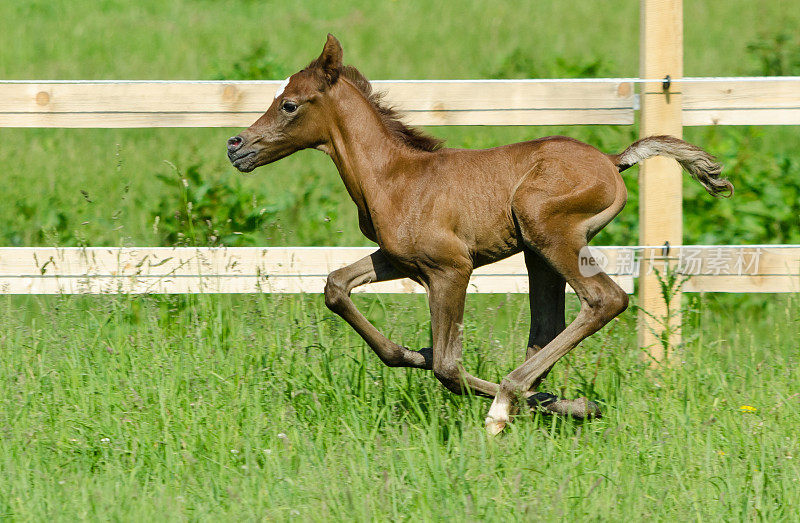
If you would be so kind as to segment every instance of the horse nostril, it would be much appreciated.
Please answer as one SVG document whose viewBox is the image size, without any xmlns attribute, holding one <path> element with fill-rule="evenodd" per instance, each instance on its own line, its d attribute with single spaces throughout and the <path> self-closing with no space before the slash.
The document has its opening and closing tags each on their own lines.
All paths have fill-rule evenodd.
<svg viewBox="0 0 800 523">
<path fill-rule="evenodd" d="M 235 136 L 230 138 L 227 142 L 227 146 L 229 151 L 234 151 L 241 147 L 243 143 L 243 139 L 239 136 Z"/>
</svg>

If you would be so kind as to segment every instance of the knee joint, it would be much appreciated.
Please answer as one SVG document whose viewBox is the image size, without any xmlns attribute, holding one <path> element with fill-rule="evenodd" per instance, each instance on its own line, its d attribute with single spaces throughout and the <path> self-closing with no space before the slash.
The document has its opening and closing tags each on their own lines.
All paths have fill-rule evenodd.
<svg viewBox="0 0 800 523">
<path fill-rule="evenodd" d="M 627 309 L 629 302 L 629 298 L 626 292 L 617 286 L 612 293 L 609 293 L 609 295 L 606 299 L 607 304 L 606 309 L 609 321 Z"/>
<path fill-rule="evenodd" d="M 629 301 L 627 293 L 619 287 L 616 287 L 597 294 L 584 302 L 593 316 L 604 324 L 609 321 L 627 309 Z"/>
<path fill-rule="evenodd" d="M 513 379 L 509 376 L 505 376 L 501 381 L 499 385 L 499 393 L 508 397 L 514 397 L 522 393 L 525 388 L 522 383 L 521 383 L 515 379 Z"/>
<path fill-rule="evenodd" d="M 440 383 L 451 392 L 457 394 L 463 394 L 464 390 L 461 373 L 461 366 L 456 363 L 437 362 L 433 370 L 435 376 Z"/>
<path fill-rule="evenodd" d="M 335 312 L 341 309 L 344 301 L 347 297 L 348 294 L 345 289 L 334 273 L 332 273 L 328 276 L 324 290 L 325 302 L 326 306 L 331 310 Z"/>
</svg>

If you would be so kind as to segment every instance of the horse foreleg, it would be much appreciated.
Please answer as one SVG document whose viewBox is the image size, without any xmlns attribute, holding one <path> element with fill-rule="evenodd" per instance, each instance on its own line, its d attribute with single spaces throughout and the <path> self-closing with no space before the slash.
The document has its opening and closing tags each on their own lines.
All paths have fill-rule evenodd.
<svg viewBox="0 0 800 523">
<path fill-rule="evenodd" d="M 432 369 L 432 359 L 429 351 L 413 351 L 394 343 L 378 331 L 358 310 L 350 297 L 350 293 L 355 287 L 368 283 L 399 279 L 405 276 L 390 263 L 383 251 L 379 250 L 374 253 L 350 265 L 332 272 L 328 277 L 325 289 L 325 302 L 328 308 L 343 318 L 366 342 L 386 365 L 393 367 L 410 367 L 428 369 Z"/>
<path fill-rule="evenodd" d="M 469 274 L 463 274 L 454 270 L 439 270 L 428 277 L 427 286 L 431 318 L 431 324 L 433 343 L 433 371 L 438 380 L 450 391 L 457 394 L 463 394 L 470 391 L 481 396 L 495 397 L 499 385 L 478 378 L 468 373 L 463 367 L 462 360 L 463 317 Z"/>
</svg>

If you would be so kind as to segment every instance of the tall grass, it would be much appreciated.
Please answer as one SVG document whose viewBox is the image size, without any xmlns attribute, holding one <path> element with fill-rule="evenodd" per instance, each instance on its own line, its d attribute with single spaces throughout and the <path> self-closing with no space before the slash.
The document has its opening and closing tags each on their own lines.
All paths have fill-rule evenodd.
<svg viewBox="0 0 800 523">
<path fill-rule="evenodd" d="M 81 297 L 4 299 L 0 325 L 3 354 L 0 369 L 0 513 L 18 519 L 219 519 L 262 518 L 316 520 L 461 518 L 466 519 L 794 519 L 800 506 L 800 460 L 797 332 L 799 311 L 796 297 L 773 298 L 764 308 L 737 308 L 735 297 L 697 299 L 687 317 L 685 346 L 679 347 L 680 366 L 650 370 L 636 352 L 633 314 L 622 318 L 574 351 L 547 380 L 545 388 L 572 396 L 585 393 L 603 405 L 604 418 L 586 424 L 529 414 L 518 417 L 503 436 L 488 440 L 481 429 L 487 400 L 448 394 L 428 372 L 385 368 L 348 327 L 325 310 L 320 297 L 262 296 L 198 297 Z M 469 300 L 466 329 L 467 367 L 494 379 L 521 361 L 526 338 L 527 303 L 524 296 L 479 296 Z M 424 302 L 421 298 L 358 297 L 359 304 L 391 337 L 413 348 L 428 344 Z"/>
</svg>

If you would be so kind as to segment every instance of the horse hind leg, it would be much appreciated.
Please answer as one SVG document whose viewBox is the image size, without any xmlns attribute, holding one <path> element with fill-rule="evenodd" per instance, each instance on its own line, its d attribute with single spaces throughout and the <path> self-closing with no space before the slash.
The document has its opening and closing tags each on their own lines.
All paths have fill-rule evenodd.
<svg viewBox="0 0 800 523">
<path fill-rule="evenodd" d="M 565 329 L 565 279 L 549 265 L 543 257 L 534 251 L 526 248 L 524 254 L 529 280 L 529 294 L 531 317 L 531 322 L 525 360 L 531 359 Z M 542 410 L 543 412 L 582 419 L 601 416 L 600 410 L 596 403 L 590 401 L 586 398 L 568 399 L 560 398 L 553 394 L 538 390 L 541 384 L 553 367 L 551 366 L 533 382 L 526 394 L 528 406 L 532 409 Z"/>
<path fill-rule="evenodd" d="M 529 359 L 545 346 L 561 332 L 565 329 L 565 280 L 536 252 L 526 248 L 523 253 L 528 273 L 530 313 L 531 313 L 530 328 L 525 360 Z M 535 391 L 547 373 L 545 373 L 532 384 L 531 390 Z"/>
<path fill-rule="evenodd" d="M 606 274 L 602 272 L 587 277 L 581 274 L 578 265 L 578 254 L 581 246 L 575 245 L 548 249 L 544 254 L 571 285 L 581 301 L 581 310 L 573 322 L 541 350 L 502 380 L 499 391 L 488 413 L 486 421 L 487 429 L 492 435 L 501 431 L 509 420 L 511 411 L 519 396 L 523 395 L 539 377 L 543 375 L 560 359 L 587 337 L 596 332 L 617 315 L 627 308 L 628 300 L 627 294 Z"/>
<path fill-rule="evenodd" d="M 542 213 L 542 201 L 536 198 L 529 199 L 532 208 L 516 207 L 515 211 L 523 241 L 526 247 L 539 254 L 548 265 L 571 285 L 581 302 L 581 309 L 574 321 L 529 359 L 503 379 L 498 392 L 487 415 L 486 424 L 487 431 L 491 434 L 499 433 L 509 420 L 511 411 L 517 400 L 561 358 L 585 338 L 597 331 L 626 308 L 628 303 L 628 295 L 605 273 L 585 274 L 580 267 L 580 254 L 586 252 L 588 238 L 599 230 L 619 212 L 624 205 L 626 194 L 623 187 L 606 209 L 593 214 L 587 220 L 586 213 L 577 209 L 562 213 Z M 585 409 L 591 408 L 585 403 Z M 570 410 L 564 413 L 573 414 Z"/>
</svg>

